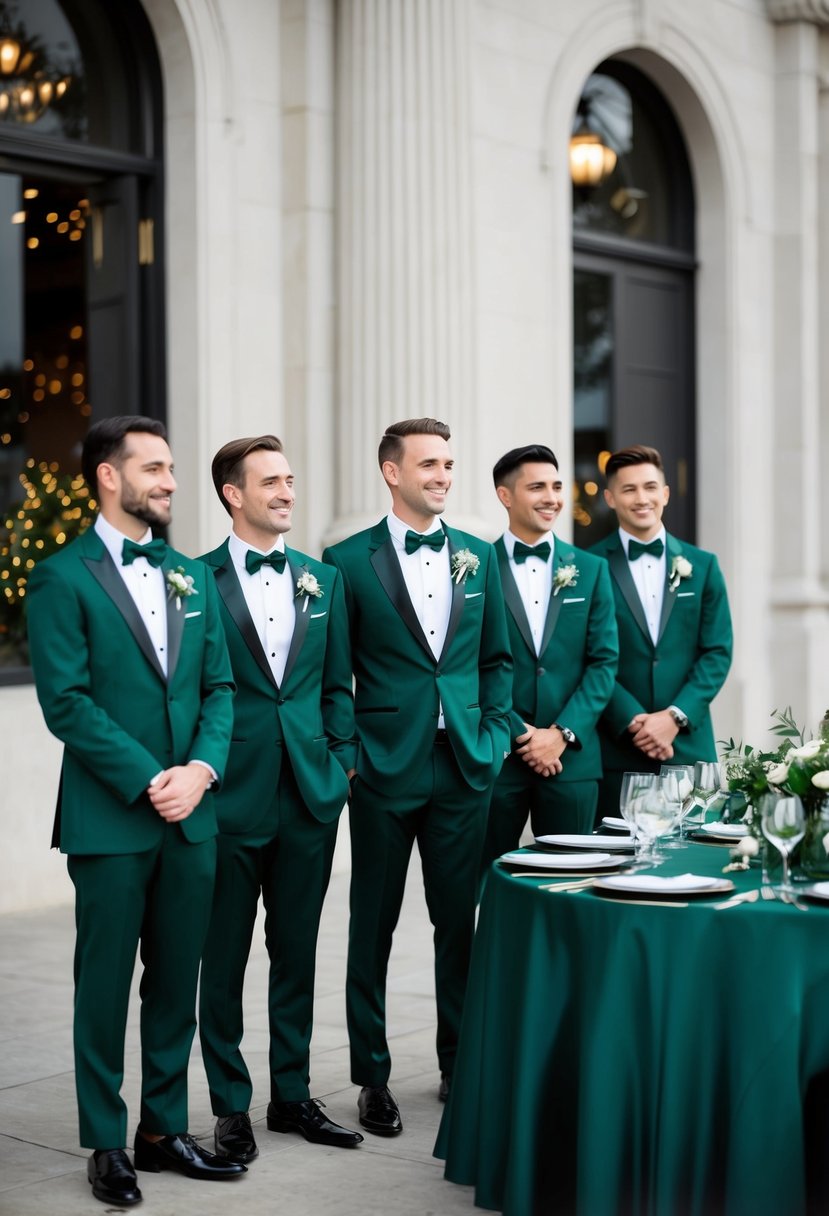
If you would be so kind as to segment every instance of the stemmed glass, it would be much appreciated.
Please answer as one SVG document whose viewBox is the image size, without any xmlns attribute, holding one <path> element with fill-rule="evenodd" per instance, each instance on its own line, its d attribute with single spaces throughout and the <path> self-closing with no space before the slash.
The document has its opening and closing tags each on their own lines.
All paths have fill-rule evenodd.
<svg viewBox="0 0 829 1216">
<path fill-rule="evenodd" d="M 721 776 L 719 764 L 699 761 L 694 764 L 693 789 L 693 822 L 698 826 L 702 826 L 706 821 L 707 811 L 717 800 L 721 794 Z"/>
<path fill-rule="evenodd" d="M 655 775 L 654 781 L 633 799 L 632 810 L 638 835 L 644 838 L 644 845 L 639 854 L 639 860 L 651 863 L 664 860 L 664 856 L 656 847 L 656 842 L 672 830 L 682 805 L 678 802 L 669 802 L 662 779 Z"/>
<path fill-rule="evenodd" d="M 627 772 L 623 774 L 620 792 L 620 814 L 627 824 L 636 844 L 637 832 L 633 810 L 636 799 L 657 780 L 654 773 Z"/>
<path fill-rule="evenodd" d="M 777 889 L 786 894 L 791 894 L 793 890 L 789 871 L 789 857 L 794 848 L 805 834 L 805 817 L 802 801 L 798 796 L 769 793 L 762 796 L 760 803 L 761 827 L 764 835 L 780 852 L 782 859 L 782 881 Z"/>
<path fill-rule="evenodd" d="M 684 815 L 693 806 L 690 796 L 693 786 L 691 777 L 685 766 L 675 766 L 661 765 L 659 782 L 673 813 L 674 826 L 679 825 L 679 838 L 665 840 L 664 847 L 670 849 L 681 848 L 684 843 Z"/>
</svg>

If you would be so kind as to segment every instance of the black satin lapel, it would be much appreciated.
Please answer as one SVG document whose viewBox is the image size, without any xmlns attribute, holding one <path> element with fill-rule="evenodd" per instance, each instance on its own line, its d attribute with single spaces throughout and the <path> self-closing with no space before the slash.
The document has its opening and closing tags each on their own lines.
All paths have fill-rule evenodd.
<svg viewBox="0 0 829 1216">
<path fill-rule="evenodd" d="M 555 584 L 553 579 L 546 618 L 538 655 L 543 655 L 555 630 L 561 609 L 562 597 L 566 589 L 561 587 L 555 594 Z M 567 554 L 561 554 L 555 545 L 551 560 L 553 564 L 553 576 L 560 565 L 573 564 L 576 555 L 572 551 Z"/>
<path fill-rule="evenodd" d="M 469 575 L 459 582 L 452 578 L 452 596 L 447 630 L 439 661 L 443 659 L 448 650 L 458 628 L 465 602 L 466 590 L 469 585 Z M 457 547 L 447 535 L 447 541 L 449 548 L 449 558 L 450 572 L 452 565 L 452 558 L 457 551 Z"/>
<path fill-rule="evenodd" d="M 271 685 L 276 687 L 276 682 L 257 634 L 232 562 L 229 556 L 224 566 L 214 568 L 216 584 L 225 606 L 236 624 L 253 657 Z"/>
<path fill-rule="evenodd" d="M 117 606 L 129 627 L 140 649 L 160 678 L 167 681 L 142 618 L 129 592 L 108 551 L 104 548 L 103 556 L 99 559 L 84 557 L 83 561 L 102 588 Z"/>
<path fill-rule="evenodd" d="M 167 594 L 167 649 L 168 653 L 167 670 L 167 683 L 172 682 L 180 651 L 183 632 L 185 612 L 189 597 L 179 597 L 177 608 L 175 596 Z M 162 570 L 165 575 L 165 585 L 167 571 L 175 569 L 174 563 L 165 561 L 162 565 Z"/>
<path fill-rule="evenodd" d="M 662 607 L 658 632 L 658 642 L 661 638 L 666 628 L 676 601 L 676 591 L 671 591 L 669 587 L 670 577 L 670 570 L 673 558 L 681 554 L 681 549 L 671 536 L 666 536 L 666 577 L 663 595 Z"/>
<path fill-rule="evenodd" d="M 282 679 L 283 687 L 287 682 L 290 674 L 303 643 L 308 629 L 313 604 L 324 602 L 308 595 L 298 595 L 294 597 L 295 620 L 294 629 Z M 298 579 L 307 566 L 296 566 L 288 560 L 288 570 L 283 573 L 282 577 L 289 576 L 295 588 Z"/>
<path fill-rule="evenodd" d="M 505 549 L 499 541 L 496 545 L 504 599 L 507 606 L 512 615 L 517 627 L 531 654 L 536 655 L 535 649 L 527 616 Z"/>
<path fill-rule="evenodd" d="M 621 544 L 608 558 L 611 572 L 617 583 L 627 603 L 629 610 L 649 643 L 653 643 L 638 593 L 630 572 L 628 560 Z"/>
<path fill-rule="evenodd" d="M 398 559 L 390 536 L 369 558 L 380 582 L 390 599 L 392 604 L 414 637 L 434 662 L 434 656 L 416 614 L 407 590 Z"/>
</svg>

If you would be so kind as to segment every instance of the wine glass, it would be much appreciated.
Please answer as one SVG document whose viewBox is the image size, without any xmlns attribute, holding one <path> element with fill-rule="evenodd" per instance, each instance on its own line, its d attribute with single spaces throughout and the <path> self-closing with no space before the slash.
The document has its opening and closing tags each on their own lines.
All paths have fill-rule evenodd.
<svg viewBox="0 0 829 1216">
<path fill-rule="evenodd" d="M 707 812 L 718 799 L 721 791 L 721 777 L 719 764 L 699 761 L 694 764 L 693 793 L 693 803 L 692 812 L 694 825 L 703 826 L 707 819 Z"/>
<path fill-rule="evenodd" d="M 680 804 L 669 802 L 662 780 L 656 775 L 655 780 L 647 787 L 637 792 L 632 801 L 632 811 L 638 835 L 643 838 L 644 844 L 639 855 L 639 860 L 651 863 L 665 859 L 655 846 L 658 840 L 669 833 L 675 824 Z"/>
<path fill-rule="evenodd" d="M 632 772 L 627 772 L 623 774 L 620 790 L 620 814 L 627 824 L 636 844 L 636 827 L 633 812 L 633 805 L 635 798 L 656 781 L 656 775 L 652 773 Z"/>
<path fill-rule="evenodd" d="M 694 805 L 693 793 L 694 785 L 694 765 L 669 765 L 663 764 L 660 769 L 660 777 L 675 777 L 678 783 L 681 806 L 678 817 L 679 831 L 679 844 L 685 843 L 685 820 Z M 679 847 L 669 843 L 669 847 Z"/>
<path fill-rule="evenodd" d="M 668 766 L 662 766 L 658 779 L 658 784 L 664 794 L 672 816 L 672 831 L 681 822 L 683 807 L 682 783 L 684 778 L 682 770 L 673 769 Z M 672 849 L 682 847 L 682 841 L 675 839 L 665 839 L 664 848 Z"/>
<path fill-rule="evenodd" d="M 795 795 L 782 795 L 775 793 L 769 793 L 762 796 L 760 804 L 761 827 L 764 835 L 780 852 L 782 859 L 782 881 L 777 889 L 787 894 L 792 892 L 789 870 L 789 857 L 794 848 L 805 834 L 805 815 L 801 799 Z"/>
</svg>

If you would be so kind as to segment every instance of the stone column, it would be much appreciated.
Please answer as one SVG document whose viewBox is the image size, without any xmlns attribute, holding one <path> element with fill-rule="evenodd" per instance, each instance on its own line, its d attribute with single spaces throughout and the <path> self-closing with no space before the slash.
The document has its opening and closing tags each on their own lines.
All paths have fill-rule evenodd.
<svg viewBox="0 0 829 1216">
<path fill-rule="evenodd" d="M 452 427 L 455 456 L 461 457 L 447 515 L 456 524 L 474 515 L 474 469 L 478 450 L 475 431 L 472 284 L 473 223 L 470 182 L 469 81 L 470 19 L 468 0 L 343 0 L 337 6 L 337 236 L 336 509 L 328 540 L 338 539 L 372 522 L 388 508 L 389 499 L 377 465 L 376 450 L 385 425 L 409 417 L 434 416 Z"/>
<path fill-rule="evenodd" d="M 820 454 L 826 442 L 821 379 L 826 372 L 820 349 L 826 345 L 826 287 L 819 274 L 826 231 L 820 215 L 821 196 L 825 204 L 826 190 L 820 184 L 829 167 L 821 158 L 819 67 L 823 29 L 829 25 L 829 0 L 768 0 L 768 10 L 776 29 L 775 145 L 775 299 L 773 304 L 775 356 L 775 420 L 773 468 L 768 472 L 765 518 L 774 536 L 773 609 L 771 648 L 775 694 L 782 705 L 791 702 L 797 716 L 813 727 L 823 714 L 829 694 L 824 676 L 829 667 L 829 597 L 821 536 L 825 510 L 825 467 Z"/>
</svg>

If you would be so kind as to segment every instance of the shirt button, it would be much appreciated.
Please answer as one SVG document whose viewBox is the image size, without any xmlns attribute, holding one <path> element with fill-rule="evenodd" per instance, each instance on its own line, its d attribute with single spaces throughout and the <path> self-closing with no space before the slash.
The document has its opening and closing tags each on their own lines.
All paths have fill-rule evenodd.
<svg viewBox="0 0 829 1216">
<path fill-rule="evenodd" d="M 270 622 L 273 622 L 274 618 L 272 617 L 270 617 L 268 618 Z"/>
</svg>

